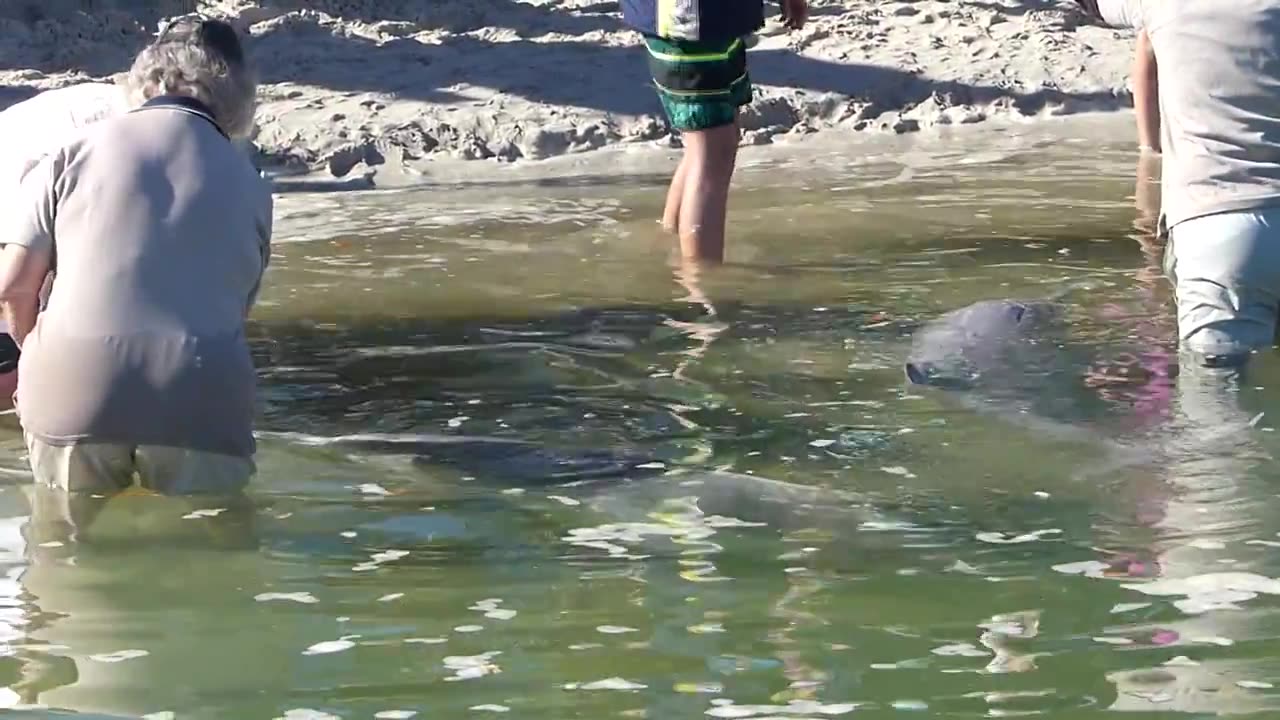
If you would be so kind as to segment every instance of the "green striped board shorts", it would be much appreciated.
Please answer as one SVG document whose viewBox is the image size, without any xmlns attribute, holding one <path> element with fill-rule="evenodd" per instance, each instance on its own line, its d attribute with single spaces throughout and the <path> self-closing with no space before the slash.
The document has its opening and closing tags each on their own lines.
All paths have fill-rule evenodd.
<svg viewBox="0 0 1280 720">
<path fill-rule="evenodd" d="M 743 37 L 724 41 L 696 41 L 669 39 L 646 35 L 645 40 L 648 52 L 650 70 L 662 104 L 672 126 L 681 131 L 705 130 L 734 123 L 739 107 L 751 103 L 753 91 L 746 63 L 747 46 Z"/>
</svg>

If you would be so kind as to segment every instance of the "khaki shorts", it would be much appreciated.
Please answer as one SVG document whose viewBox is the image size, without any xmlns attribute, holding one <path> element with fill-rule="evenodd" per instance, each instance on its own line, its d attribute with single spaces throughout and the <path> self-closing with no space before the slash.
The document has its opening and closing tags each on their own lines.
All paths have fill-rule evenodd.
<svg viewBox="0 0 1280 720">
<path fill-rule="evenodd" d="M 1214 214 L 1180 222 L 1172 228 L 1165 255 L 1165 271 L 1174 286 L 1180 343 L 1183 348 L 1206 360 L 1206 364 L 1236 364 L 1254 351 L 1275 345 L 1280 308 L 1280 207 L 1263 210 Z"/>
<path fill-rule="evenodd" d="M 90 492 L 110 495 L 127 490 L 136 484 L 142 488 L 163 495 L 185 495 L 202 494 L 231 495 L 242 492 L 257 469 L 252 459 L 179 448 L 143 445 L 139 446 L 99 443 L 51 445 L 27 434 L 26 439 L 31 467 L 37 483 L 71 492 Z"/>
</svg>

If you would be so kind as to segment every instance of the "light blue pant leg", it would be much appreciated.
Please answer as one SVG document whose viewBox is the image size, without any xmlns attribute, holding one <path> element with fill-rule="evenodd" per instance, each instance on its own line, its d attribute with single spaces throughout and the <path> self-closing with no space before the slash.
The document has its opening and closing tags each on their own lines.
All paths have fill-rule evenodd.
<svg viewBox="0 0 1280 720">
<path fill-rule="evenodd" d="M 1260 211 L 1221 213 L 1188 220 L 1173 226 L 1166 253 L 1165 270 L 1173 284 L 1176 296 L 1179 336 L 1182 349 L 1201 358 L 1206 365 L 1240 364 L 1251 352 L 1274 346 L 1280 302 L 1280 207 Z"/>
<path fill-rule="evenodd" d="M 1253 512 L 1260 504 L 1251 471 L 1269 458 L 1252 423 L 1266 407 L 1247 377 L 1267 364 L 1247 361 L 1252 353 L 1274 346 L 1280 307 L 1280 207 L 1259 212 L 1222 213 L 1185 221 L 1172 227 L 1164 268 L 1175 288 L 1180 352 L 1174 422 L 1161 436 L 1167 460 L 1164 470 L 1179 499 L 1170 504 L 1168 521 L 1173 535 L 1203 533 L 1225 541 L 1242 540 L 1235 534 L 1257 531 L 1261 520 Z M 1198 558 L 1207 554 L 1188 545 L 1167 551 L 1165 561 L 1170 573 L 1186 575 L 1207 572 L 1215 563 Z"/>
</svg>

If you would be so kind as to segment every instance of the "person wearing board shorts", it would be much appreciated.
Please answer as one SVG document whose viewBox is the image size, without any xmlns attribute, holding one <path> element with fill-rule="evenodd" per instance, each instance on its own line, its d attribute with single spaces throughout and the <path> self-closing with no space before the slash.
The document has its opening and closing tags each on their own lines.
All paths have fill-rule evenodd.
<svg viewBox="0 0 1280 720">
<path fill-rule="evenodd" d="M 109 83 L 84 83 L 45 91 L 0 111 L 0 192 L 0 208 L 17 196 L 17 190 L 26 174 L 45 157 L 72 140 L 81 132 L 101 120 L 122 114 L 128 107 L 125 91 L 120 85 Z M 9 331 L 6 320 L 0 319 L 0 408 L 10 408 L 18 380 L 17 372 L 20 350 Z M 46 299 L 49 288 L 48 280 L 43 295 Z"/>
<path fill-rule="evenodd" d="M 747 51 L 754 33 L 764 25 L 764 0 L 621 0 L 624 21 L 643 35 L 650 71 L 661 104 L 673 129 L 681 133 L 685 150 L 668 189 L 662 222 L 665 229 L 678 234 L 682 256 L 688 260 L 723 262 L 727 201 L 739 143 L 738 109 L 752 101 L 753 91 L 747 67 Z M 784 22 L 793 30 L 804 26 L 808 0 L 780 0 Z"/>
<path fill-rule="evenodd" d="M 671 40 L 649 35 L 645 40 L 650 69 L 660 101 L 673 126 L 684 132 L 697 132 L 733 124 L 739 108 L 750 103 L 753 95 L 751 80 L 747 70 L 747 47 L 744 38 L 736 37 L 724 42 L 708 42 Z"/>
</svg>

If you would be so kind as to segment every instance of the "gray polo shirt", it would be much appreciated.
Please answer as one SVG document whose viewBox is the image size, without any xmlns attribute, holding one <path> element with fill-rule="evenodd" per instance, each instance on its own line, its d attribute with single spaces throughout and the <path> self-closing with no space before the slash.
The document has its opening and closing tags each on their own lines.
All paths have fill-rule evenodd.
<svg viewBox="0 0 1280 720">
<path fill-rule="evenodd" d="M 57 276 L 48 304 L 24 345 L 19 367 L 18 409 L 24 429 L 49 444 L 103 442 L 173 446 L 246 457 L 253 455 L 256 378 L 243 327 L 268 261 L 272 221 L 272 198 L 269 185 L 205 116 L 177 107 L 152 107 L 103 121 L 35 167 L 24 179 L 16 202 L 0 221 L 0 242 L 53 250 Z"/>
<path fill-rule="evenodd" d="M 1148 32 L 1159 68 L 1159 101 L 1162 118 L 1162 209 L 1167 227 L 1202 215 L 1280 206 L 1280 0 L 1096 0 L 1097 10 L 1104 23 Z"/>
</svg>

